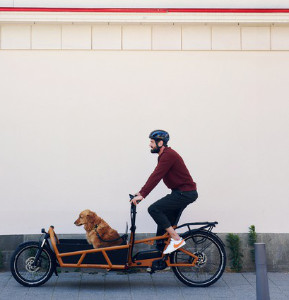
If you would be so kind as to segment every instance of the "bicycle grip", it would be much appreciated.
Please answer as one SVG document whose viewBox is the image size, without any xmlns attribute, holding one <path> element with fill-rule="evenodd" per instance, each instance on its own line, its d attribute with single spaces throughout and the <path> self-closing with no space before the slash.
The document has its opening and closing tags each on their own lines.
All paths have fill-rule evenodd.
<svg viewBox="0 0 289 300">
<path fill-rule="evenodd" d="M 128 201 L 131 201 L 135 196 L 131 194 L 129 194 L 130 200 Z M 137 204 L 139 204 L 141 201 L 142 200 L 137 200 Z"/>
</svg>

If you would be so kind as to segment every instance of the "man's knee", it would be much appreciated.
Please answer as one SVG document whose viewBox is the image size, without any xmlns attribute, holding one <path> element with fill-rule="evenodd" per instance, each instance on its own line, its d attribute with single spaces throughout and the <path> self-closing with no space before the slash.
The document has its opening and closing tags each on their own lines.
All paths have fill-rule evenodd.
<svg viewBox="0 0 289 300">
<path fill-rule="evenodd" d="M 148 212 L 151 216 L 151 214 L 153 210 L 153 208 L 151 204 L 148 208 Z"/>
<path fill-rule="evenodd" d="M 158 210 L 155 204 L 151 204 L 148 208 L 148 211 L 150 215 L 154 215 L 154 214 L 158 213 Z"/>
</svg>

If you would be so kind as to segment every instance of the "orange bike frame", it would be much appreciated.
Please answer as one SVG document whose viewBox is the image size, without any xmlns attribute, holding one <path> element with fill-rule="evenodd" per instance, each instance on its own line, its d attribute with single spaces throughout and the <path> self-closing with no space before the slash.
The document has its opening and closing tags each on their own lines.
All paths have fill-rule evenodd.
<svg viewBox="0 0 289 300">
<path fill-rule="evenodd" d="M 49 229 L 50 240 L 57 259 L 59 263 L 60 267 L 89 268 L 114 269 L 127 269 L 131 267 L 151 267 L 153 261 L 163 258 L 163 254 L 161 258 L 156 258 L 140 260 L 136 260 L 132 261 L 132 248 L 133 244 L 141 244 L 143 243 L 152 245 L 156 239 L 157 240 L 164 239 L 167 246 L 169 238 L 168 232 L 163 235 L 145 239 L 138 240 L 133 242 L 134 235 L 133 231 L 131 234 L 129 243 L 126 245 L 115 246 L 102 248 L 85 250 L 70 252 L 63 253 L 59 253 L 57 246 L 59 243 L 57 236 L 54 231 L 52 225 Z M 128 249 L 128 259 L 126 265 L 114 265 L 110 260 L 106 252 L 119 249 Z M 86 255 L 90 253 L 96 253 L 101 252 L 105 259 L 108 264 L 82 264 L 83 261 Z M 198 261 L 198 257 L 192 253 L 182 248 L 178 249 L 193 258 L 192 263 L 188 264 L 173 264 L 170 262 L 169 255 L 166 259 L 167 266 L 175 266 L 194 267 L 197 261 Z M 75 256 L 76 255 L 81 255 L 81 256 L 76 264 L 68 263 L 63 263 L 62 257 Z"/>
</svg>

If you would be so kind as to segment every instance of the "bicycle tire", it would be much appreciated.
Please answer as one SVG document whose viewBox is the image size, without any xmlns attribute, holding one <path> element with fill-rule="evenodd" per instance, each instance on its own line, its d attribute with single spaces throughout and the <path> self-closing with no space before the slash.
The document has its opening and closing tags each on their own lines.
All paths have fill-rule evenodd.
<svg viewBox="0 0 289 300">
<path fill-rule="evenodd" d="M 36 287 L 41 285 L 48 281 L 52 275 L 54 271 L 55 267 L 55 263 L 53 254 L 49 248 L 44 247 L 39 259 L 39 264 L 36 268 L 31 264 L 34 262 L 33 259 L 39 247 L 39 242 L 27 242 L 22 244 L 16 249 L 11 258 L 10 265 L 11 272 L 16 281 L 22 285 L 28 287 Z M 39 278 L 36 278 L 36 276 L 40 270 L 43 272 L 43 276 L 39 274 Z M 33 276 L 35 277 L 33 280 Z"/>
<path fill-rule="evenodd" d="M 190 287 L 206 287 L 215 283 L 222 275 L 225 269 L 226 263 L 226 254 L 224 246 L 221 240 L 215 234 L 201 230 L 193 233 L 187 232 L 183 234 L 186 244 L 183 248 L 193 253 L 199 257 L 198 261 L 194 267 L 177 267 L 179 266 L 172 267 L 173 272 L 180 281 Z M 177 250 L 171 254 L 171 262 L 175 264 L 192 262 L 193 258 L 181 251 Z"/>
</svg>

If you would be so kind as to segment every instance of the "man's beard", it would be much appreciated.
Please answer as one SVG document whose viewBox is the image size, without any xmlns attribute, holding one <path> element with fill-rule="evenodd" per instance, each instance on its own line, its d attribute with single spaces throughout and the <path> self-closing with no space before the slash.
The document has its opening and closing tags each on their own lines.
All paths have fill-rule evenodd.
<svg viewBox="0 0 289 300">
<path fill-rule="evenodd" d="M 160 148 L 158 147 L 153 148 L 151 149 L 151 153 L 159 153 L 160 152 Z"/>
</svg>

